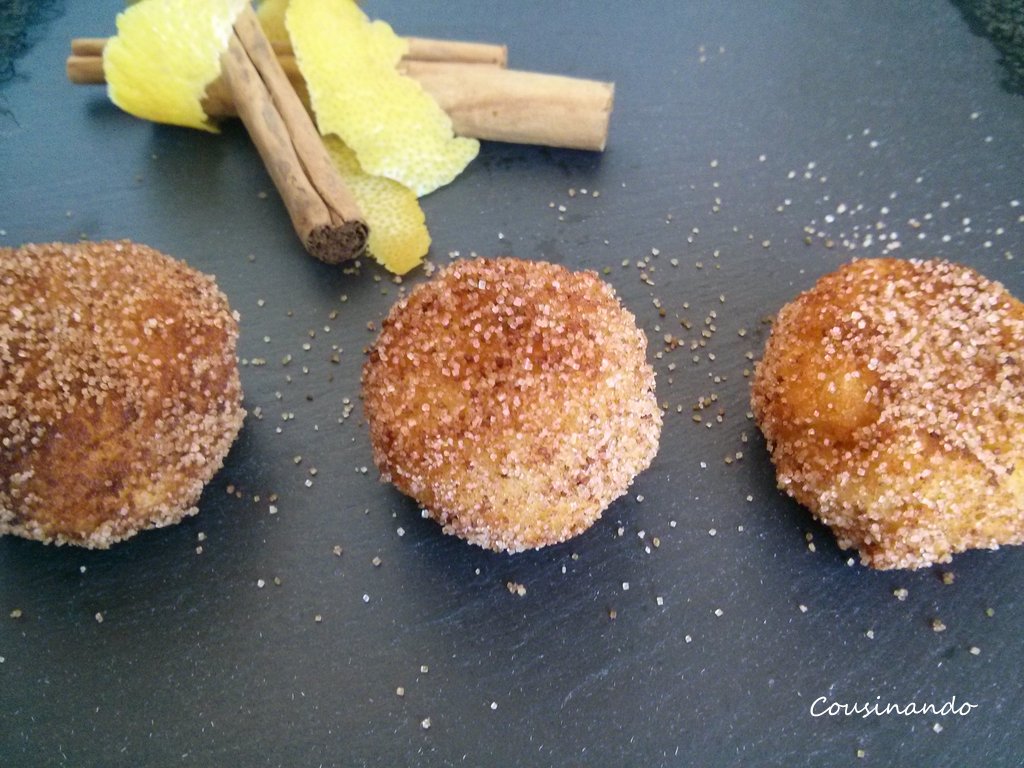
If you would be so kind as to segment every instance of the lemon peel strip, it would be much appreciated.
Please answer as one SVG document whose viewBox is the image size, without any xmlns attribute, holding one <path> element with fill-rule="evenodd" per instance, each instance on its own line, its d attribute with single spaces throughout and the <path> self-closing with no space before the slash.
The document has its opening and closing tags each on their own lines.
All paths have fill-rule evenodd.
<svg viewBox="0 0 1024 768">
<path fill-rule="evenodd" d="M 104 50 L 103 62 L 109 97 L 121 109 L 142 119 L 217 132 L 217 127 L 203 111 L 201 103 L 206 87 L 221 74 L 220 57 L 227 46 L 233 22 L 248 0 L 142 0 L 117 16 L 118 34 L 109 41 Z"/>
<path fill-rule="evenodd" d="M 371 22 L 352 0 L 291 0 L 284 19 L 298 63 L 306 82 L 320 133 L 338 135 L 355 153 L 362 168 L 369 174 L 391 178 L 422 196 L 452 181 L 478 154 L 479 141 L 454 137 L 450 118 L 415 80 L 398 74 L 395 67 L 408 46 L 384 21 Z"/>
<path fill-rule="evenodd" d="M 284 19 L 289 0 L 262 0 L 257 9 L 257 15 L 266 36 L 273 43 L 285 43 L 289 41 Z"/>
<path fill-rule="evenodd" d="M 392 180 L 368 174 L 361 168 L 354 152 L 334 136 L 325 137 L 325 144 L 337 169 L 359 205 L 370 229 L 367 247 L 373 257 L 391 272 L 401 275 L 420 265 L 429 248 L 431 240 L 425 222 L 425 217 L 415 195 L 412 191 Z"/>
</svg>

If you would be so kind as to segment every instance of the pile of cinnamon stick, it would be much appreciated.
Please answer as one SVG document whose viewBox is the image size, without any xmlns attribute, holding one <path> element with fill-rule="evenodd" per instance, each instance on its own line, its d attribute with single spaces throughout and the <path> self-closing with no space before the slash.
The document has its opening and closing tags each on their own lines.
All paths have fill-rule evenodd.
<svg viewBox="0 0 1024 768">
<path fill-rule="evenodd" d="M 222 76 L 208 87 L 202 107 L 210 117 L 238 116 L 246 127 L 282 197 L 299 237 L 309 253 L 330 264 L 356 257 L 364 250 L 368 229 L 359 208 L 334 169 L 311 118 L 307 90 L 290 47 L 272 45 L 265 36 L 253 10 L 248 6 L 235 22 L 234 33 L 222 61 Z M 400 71 L 417 80 L 451 117 L 456 135 L 481 139 L 597 151 L 605 149 L 614 91 L 612 83 L 507 69 L 507 49 L 503 45 L 406 37 L 408 52 L 399 65 Z M 73 38 L 66 76 L 75 84 L 104 84 L 102 53 L 107 40 L 100 38 Z"/>
</svg>

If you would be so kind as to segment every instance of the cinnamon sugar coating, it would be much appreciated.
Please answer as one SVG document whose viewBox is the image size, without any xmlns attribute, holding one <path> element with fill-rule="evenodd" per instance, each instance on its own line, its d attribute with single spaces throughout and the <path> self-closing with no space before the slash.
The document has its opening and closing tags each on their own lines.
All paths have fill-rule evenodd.
<svg viewBox="0 0 1024 768">
<path fill-rule="evenodd" d="M 610 503 L 625 492 L 637 473 L 648 467 L 657 450 L 662 417 L 654 395 L 654 371 L 646 360 L 646 337 L 606 284 L 591 272 L 571 272 L 557 265 L 506 258 L 456 262 L 393 306 L 363 370 L 363 392 L 374 456 L 383 478 L 417 500 L 445 531 L 485 548 L 514 552 L 561 542 L 587 529 Z"/>
<path fill-rule="evenodd" d="M 951 560 L 952 554 L 971 548 L 991 548 L 1024 542 L 1024 307 L 999 284 L 965 267 L 942 261 L 871 259 L 854 262 L 827 276 L 780 311 L 752 386 L 753 412 L 766 438 L 780 486 L 834 530 L 841 548 L 858 548 L 863 563 L 876 568 L 917 568 Z"/>
<path fill-rule="evenodd" d="M 244 419 L 235 350 L 238 321 L 212 279 L 146 246 L 123 242 L 27 245 L 17 249 L 0 249 L 0 534 L 9 533 L 45 542 L 103 549 L 144 529 L 165 526 L 195 512 L 200 492 L 221 465 Z"/>
</svg>

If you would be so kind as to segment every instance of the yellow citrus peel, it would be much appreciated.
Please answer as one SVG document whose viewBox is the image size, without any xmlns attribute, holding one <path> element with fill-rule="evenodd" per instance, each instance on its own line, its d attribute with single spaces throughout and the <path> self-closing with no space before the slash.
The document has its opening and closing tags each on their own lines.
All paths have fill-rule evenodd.
<svg viewBox="0 0 1024 768">
<path fill-rule="evenodd" d="M 428 251 L 431 241 L 417 197 L 450 182 L 479 153 L 478 141 L 453 137 L 450 119 L 415 81 L 397 74 L 396 67 L 408 46 L 385 22 L 370 22 L 352 0 L 263 0 L 257 13 L 270 41 L 292 43 L 310 93 L 311 101 L 332 160 L 363 212 L 370 229 L 368 247 L 372 255 L 391 272 L 404 274 L 420 264 Z M 214 131 L 218 128 L 203 112 L 202 102 L 207 86 L 221 74 L 220 58 L 227 45 L 233 22 L 248 0 L 142 0 L 117 17 L 118 33 L 104 50 L 104 68 L 111 100 L 127 112 L 148 120 Z"/>
<path fill-rule="evenodd" d="M 362 168 L 369 174 L 391 178 L 422 196 L 452 181 L 478 153 L 479 147 L 477 140 L 454 137 L 450 118 L 415 80 L 400 75 L 395 68 L 408 46 L 382 21 L 370 22 L 353 0 L 290 0 L 284 19 L 299 66 L 307 85 L 321 134 L 337 134 L 355 153 Z"/>
<path fill-rule="evenodd" d="M 289 39 L 285 24 L 285 13 L 289 0 L 264 0 L 258 5 L 257 15 L 266 36 L 272 43 L 288 43 Z"/>
<path fill-rule="evenodd" d="M 221 74 L 220 55 L 226 50 L 233 22 L 248 0 L 142 0 L 117 16 L 118 34 L 107 43 L 103 55 L 104 69 L 110 99 L 123 110 L 144 119 L 216 132 L 218 127 L 204 113 L 201 103 L 206 87 Z"/>
<path fill-rule="evenodd" d="M 425 217 L 414 192 L 390 179 L 366 174 L 360 166 L 354 152 L 335 137 L 325 137 L 325 143 L 335 165 L 359 205 L 370 228 L 368 251 L 388 270 L 401 276 L 421 263 L 429 248 L 431 240 L 425 222 Z"/>
</svg>

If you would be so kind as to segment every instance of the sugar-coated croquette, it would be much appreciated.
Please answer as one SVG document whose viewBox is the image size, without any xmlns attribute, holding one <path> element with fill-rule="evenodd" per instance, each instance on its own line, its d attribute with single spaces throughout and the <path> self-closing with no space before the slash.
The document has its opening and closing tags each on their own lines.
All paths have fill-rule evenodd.
<svg viewBox="0 0 1024 768">
<path fill-rule="evenodd" d="M 559 543 L 587 529 L 651 462 L 657 450 L 661 425 L 653 370 L 646 360 L 646 337 L 609 287 L 592 272 L 573 272 L 553 264 L 504 258 L 457 261 L 394 305 L 363 369 L 363 391 L 375 461 L 384 479 L 415 499 L 447 531 L 485 548 L 513 552 Z"/>
<path fill-rule="evenodd" d="M 752 386 L 753 412 L 767 440 L 780 486 L 835 531 L 840 547 L 858 549 L 863 563 L 876 568 L 916 568 L 949 561 L 953 554 L 971 548 L 995 548 L 1024 541 L 1024 306 L 1000 285 L 963 266 L 936 260 L 865 259 L 846 265 L 785 306 L 778 315 Z"/>
<path fill-rule="evenodd" d="M 0 532 L 48 542 L 103 549 L 144 529 L 169 525 L 194 512 L 202 489 L 220 467 L 244 418 L 236 357 L 237 319 L 213 279 L 146 246 L 125 242 L 26 245 L 18 249 L 0 248 Z"/>
</svg>

